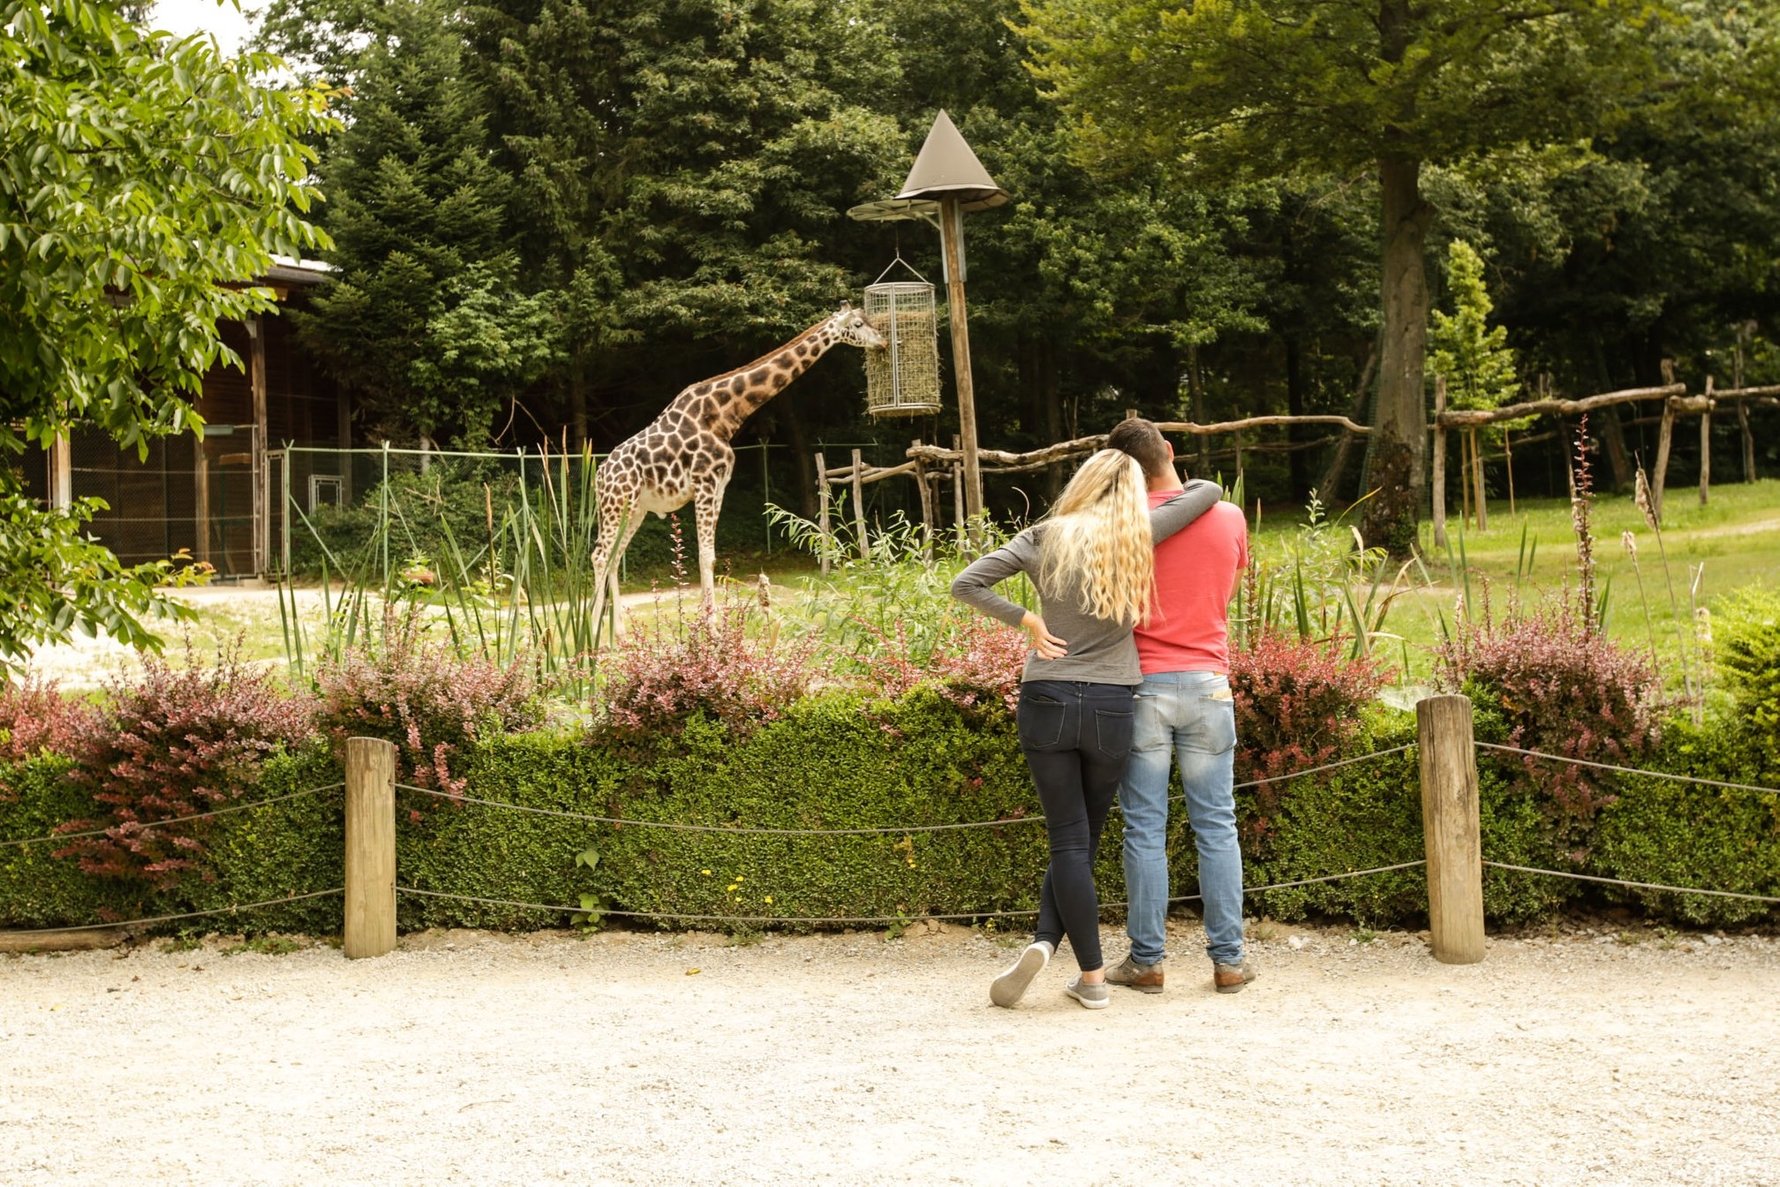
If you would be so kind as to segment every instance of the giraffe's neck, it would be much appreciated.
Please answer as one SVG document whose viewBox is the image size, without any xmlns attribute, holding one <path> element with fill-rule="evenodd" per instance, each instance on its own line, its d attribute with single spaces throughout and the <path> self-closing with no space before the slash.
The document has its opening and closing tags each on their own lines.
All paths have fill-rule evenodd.
<svg viewBox="0 0 1780 1187">
<path fill-rule="evenodd" d="M 698 404 L 702 393 L 709 392 L 718 402 L 717 414 L 708 431 L 727 441 L 751 415 L 780 392 L 822 356 L 839 339 L 824 320 L 760 358 L 740 368 L 694 386 L 681 398 Z"/>
</svg>

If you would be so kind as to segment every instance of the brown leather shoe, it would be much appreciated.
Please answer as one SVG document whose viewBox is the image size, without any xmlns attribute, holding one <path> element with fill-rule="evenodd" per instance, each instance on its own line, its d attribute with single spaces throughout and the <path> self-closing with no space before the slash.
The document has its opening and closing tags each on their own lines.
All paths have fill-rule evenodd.
<svg viewBox="0 0 1780 1187">
<path fill-rule="evenodd" d="M 1241 965 L 1235 966 L 1214 962 L 1214 989 L 1220 993 L 1234 993 L 1239 991 L 1248 983 L 1256 979 L 1256 972 L 1246 960 Z"/>
<path fill-rule="evenodd" d="M 1128 955 L 1120 964 L 1106 969 L 1106 982 L 1135 989 L 1147 994 L 1161 994 L 1164 990 L 1164 970 L 1160 964 L 1149 965 L 1136 962 Z"/>
</svg>

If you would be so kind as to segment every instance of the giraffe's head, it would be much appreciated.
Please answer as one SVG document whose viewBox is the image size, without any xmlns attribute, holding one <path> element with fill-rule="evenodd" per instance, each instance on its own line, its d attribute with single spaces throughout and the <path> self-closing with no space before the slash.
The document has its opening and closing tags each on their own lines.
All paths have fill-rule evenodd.
<svg viewBox="0 0 1780 1187">
<path fill-rule="evenodd" d="M 882 334 L 869 323 L 861 311 L 854 309 L 849 302 L 842 302 L 839 310 L 828 319 L 827 328 L 834 340 L 869 349 L 882 349 L 888 344 Z"/>
</svg>

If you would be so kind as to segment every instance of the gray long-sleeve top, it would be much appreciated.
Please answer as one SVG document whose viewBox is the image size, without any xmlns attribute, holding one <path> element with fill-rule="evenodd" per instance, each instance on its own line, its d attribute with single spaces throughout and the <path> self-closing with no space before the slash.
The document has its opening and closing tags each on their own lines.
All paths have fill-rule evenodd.
<svg viewBox="0 0 1780 1187">
<path fill-rule="evenodd" d="M 1131 625 L 1096 618 L 1083 611 L 1080 583 L 1068 574 L 1061 577 L 1068 586 L 1047 590 L 1040 582 L 1041 543 L 1048 523 L 1043 521 L 1018 533 L 1010 542 L 973 562 L 952 582 L 951 594 L 973 608 L 1010 625 L 1019 626 L 1026 609 L 995 592 L 993 586 L 1019 572 L 1033 581 L 1041 602 L 1041 614 L 1050 633 L 1066 641 L 1068 654 L 1060 659 L 1046 660 L 1029 650 L 1021 681 L 1050 679 L 1136 686 L 1143 681 Z M 1221 500 L 1221 488 L 1213 482 L 1197 480 L 1188 483 L 1181 494 L 1151 511 L 1152 536 L 1157 544 L 1183 529 Z"/>
</svg>

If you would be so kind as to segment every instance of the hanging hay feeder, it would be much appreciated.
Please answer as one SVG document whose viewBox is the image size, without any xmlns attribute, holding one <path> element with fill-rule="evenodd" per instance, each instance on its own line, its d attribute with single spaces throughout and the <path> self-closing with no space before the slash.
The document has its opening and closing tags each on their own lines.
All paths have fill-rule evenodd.
<svg viewBox="0 0 1780 1187">
<path fill-rule="evenodd" d="M 941 410 L 936 305 L 933 285 L 924 280 L 884 283 L 882 273 L 877 282 L 865 288 L 863 312 L 868 322 L 886 338 L 886 349 L 865 351 L 868 413 L 876 417 L 906 417 L 938 414 Z M 919 277 L 899 256 L 891 265 L 900 264 Z"/>
</svg>

